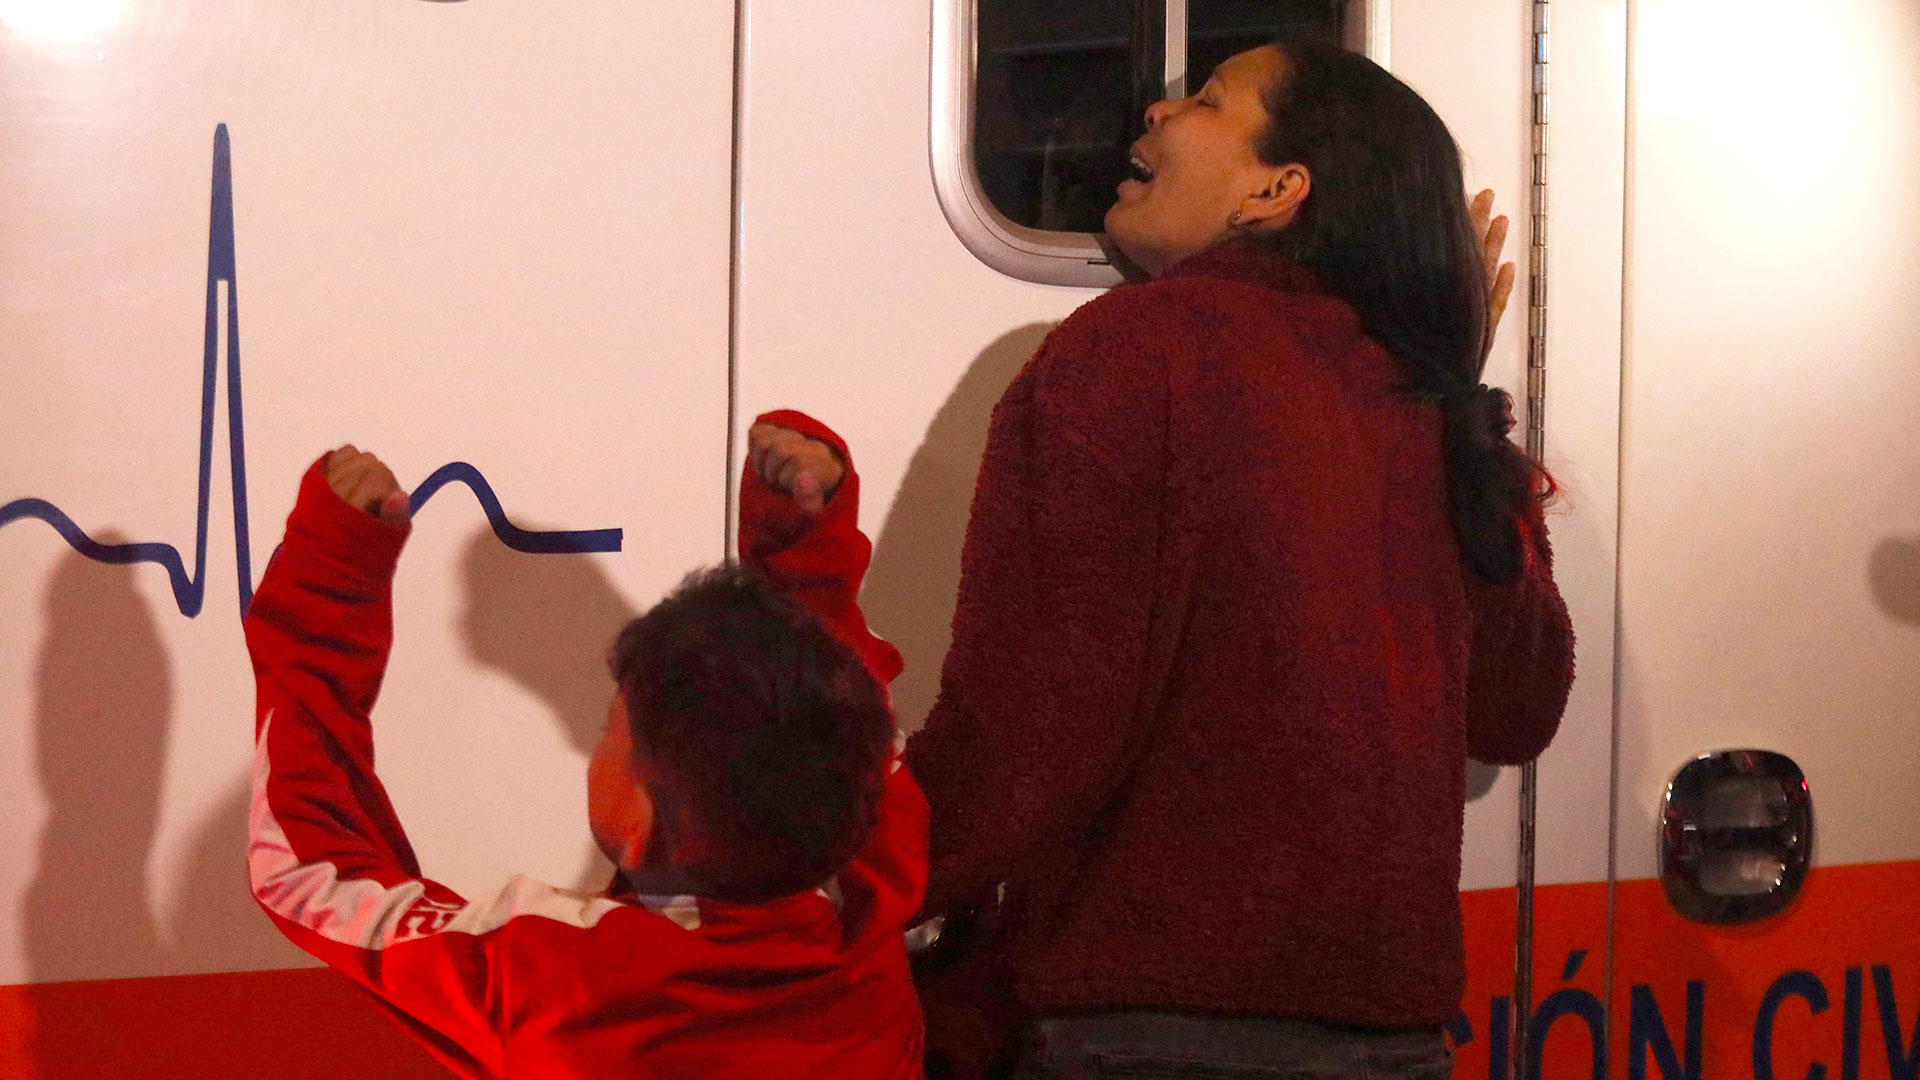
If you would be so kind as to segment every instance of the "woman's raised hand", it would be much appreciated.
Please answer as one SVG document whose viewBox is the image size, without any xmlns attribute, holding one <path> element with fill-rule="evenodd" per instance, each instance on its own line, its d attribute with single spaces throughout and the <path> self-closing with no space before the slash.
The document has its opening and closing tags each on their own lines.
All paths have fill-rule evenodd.
<svg viewBox="0 0 1920 1080">
<path fill-rule="evenodd" d="M 832 497 L 845 474 L 845 464 L 832 446 L 794 430 L 770 424 L 754 424 L 749 431 L 749 460 L 754 471 L 767 486 L 792 498 L 803 511 L 818 514 Z"/>
<path fill-rule="evenodd" d="M 1506 308 L 1515 282 L 1516 268 L 1514 262 L 1500 262 L 1509 227 L 1509 220 L 1505 215 L 1491 217 L 1496 194 L 1490 188 L 1478 193 L 1470 202 L 1470 217 L 1474 233 L 1481 238 L 1487 293 L 1487 339 L 1489 344 Z"/>
</svg>

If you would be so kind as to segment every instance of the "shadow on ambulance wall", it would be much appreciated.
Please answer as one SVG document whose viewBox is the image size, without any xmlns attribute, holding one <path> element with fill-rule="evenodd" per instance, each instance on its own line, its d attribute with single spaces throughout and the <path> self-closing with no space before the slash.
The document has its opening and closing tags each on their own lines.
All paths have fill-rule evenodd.
<svg viewBox="0 0 1920 1080">
<path fill-rule="evenodd" d="M 1483 797 L 1489 793 L 1498 781 L 1501 771 L 1499 766 L 1486 764 L 1470 758 L 1466 761 L 1465 772 L 1465 800 L 1470 803 Z"/>
<path fill-rule="evenodd" d="M 504 674 L 549 708 L 569 744 L 582 756 L 582 771 L 601 735 L 614 686 L 606 664 L 607 651 L 618 631 L 637 614 L 595 560 L 586 556 L 560 558 L 516 552 L 502 545 L 488 527 L 476 530 L 465 547 L 460 570 L 466 600 L 459 624 L 463 642 L 474 661 Z M 612 866 L 590 841 L 582 870 L 571 886 L 582 891 L 599 892 L 611 878 Z"/>
<path fill-rule="evenodd" d="M 163 777 L 172 726 L 173 682 L 169 659 L 152 608 L 136 589 L 131 567 L 103 565 L 71 553 L 55 567 L 47 594 L 44 637 L 35 670 L 35 764 L 49 812 L 40 837 L 37 872 L 21 913 L 30 978 L 34 983 L 303 966 L 311 962 L 282 939 L 253 905 L 245 880 L 244 854 L 248 784 L 243 773 L 196 837 L 171 920 L 162 925 L 146 874 L 160 818 Z M 105 1030 L 84 997 L 52 994 L 39 997 L 33 1020 L 32 1053 L 38 1077 L 100 1076 L 104 1058 L 116 1059 L 125 1034 Z M 245 718 L 236 718 L 236 741 L 247 738 Z"/>
<path fill-rule="evenodd" d="M 1910 626 L 1920 627 L 1920 537 L 1888 537 L 1876 546 L 1869 559 L 1868 578 L 1874 600 L 1882 612 L 1895 621 Z"/>
<path fill-rule="evenodd" d="M 1012 330 L 991 343 L 961 377 L 912 457 L 874 545 L 874 557 L 860 599 L 871 626 L 900 650 L 907 666 L 892 688 L 892 697 L 902 728 L 911 733 L 920 729 L 938 693 L 940 669 L 951 640 L 951 618 L 957 591 L 962 541 L 993 407 L 1054 324 L 1038 323 Z"/>
<path fill-rule="evenodd" d="M 268 970 L 314 966 L 314 960 L 282 937 L 251 897 L 245 861 L 251 790 L 251 771 L 240 774 L 197 831 L 190 860 L 180 878 L 169 928 L 171 945 L 170 972 L 195 974 Z M 250 715 L 233 716 L 233 739 L 252 739 Z"/>
<path fill-rule="evenodd" d="M 22 912 L 28 962 L 33 981 L 75 980 L 164 970 L 165 954 L 145 873 L 160 815 L 162 776 L 168 748 L 173 692 L 170 667 L 153 611 L 135 589 L 132 568 L 102 565 L 70 552 L 52 573 L 45 609 L 46 632 L 35 668 L 35 766 L 49 810 L 40 838 L 38 870 Z"/>
</svg>

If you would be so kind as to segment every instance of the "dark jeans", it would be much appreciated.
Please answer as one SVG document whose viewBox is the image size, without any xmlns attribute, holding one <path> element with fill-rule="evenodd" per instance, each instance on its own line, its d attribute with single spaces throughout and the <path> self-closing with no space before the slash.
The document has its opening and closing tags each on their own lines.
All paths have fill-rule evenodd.
<svg viewBox="0 0 1920 1080">
<path fill-rule="evenodd" d="M 1105 1080 L 1109 1078 L 1163 1080 L 1450 1080 L 1453 1058 L 1438 1029 L 1407 1032 L 1358 1031 L 1294 1020 L 1139 1012 L 1109 1013 L 1041 1018 L 1037 1024 L 1032 1043 L 1015 1076 L 1016 1080 Z"/>
</svg>

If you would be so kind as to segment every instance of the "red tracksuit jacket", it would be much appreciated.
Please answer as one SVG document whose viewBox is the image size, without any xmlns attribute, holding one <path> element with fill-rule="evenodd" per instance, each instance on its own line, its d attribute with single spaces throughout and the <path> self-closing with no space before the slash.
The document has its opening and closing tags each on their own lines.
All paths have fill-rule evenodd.
<svg viewBox="0 0 1920 1080">
<path fill-rule="evenodd" d="M 244 622 L 259 691 L 248 856 L 251 891 L 291 941 L 362 985 L 443 1062 L 468 1077 L 744 1077 L 919 1078 L 923 1032 L 903 945 L 903 930 L 923 898 L 927 808 L 917 784 L 895 761 L 874 834 L 839 877 L 840 908 L 820 889 L 753 906 L 692 897 L 640 898 L 622 892 L 584 895 L 516 876 L 493 896 L 472 902 L 424 876 L 374 769 L 370 716 L 391 645 L 390 582 L 405 535 L 334 496 L 318 463 L 305 476 L 287 531 Z M 748 474 L 742 487 L 741 551 L 858 650 L 884 685 L 901 669 L 897 651 L 868 633 L 854 598 L 871 550 L 857 526 L 858 480 L 851 470 L 825 512 L 811 520 Z M 799 413 L 775 413 L 763 418 L 845 446 L 830 431 Z"/>
</svg>

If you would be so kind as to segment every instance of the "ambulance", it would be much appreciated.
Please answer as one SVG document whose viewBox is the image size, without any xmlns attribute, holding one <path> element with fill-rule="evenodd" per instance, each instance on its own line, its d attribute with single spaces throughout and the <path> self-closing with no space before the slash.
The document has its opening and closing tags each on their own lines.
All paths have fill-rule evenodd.
<svg viewBox="0 0 1920 1080">
<path fill-rule="evenodd" d="M 248 898 L 243 865 L 253 692 L 239 621 L 309 462 L 346 440 L 377 451 L 425 494 L 397 589 L 398 639 L 378 718 L 380 770 L 429 872 L 470 896 L 517 872 L 591 889 L 607 880 L 584 823 L 584 765 L 611 690 L 595 643 L 728 546 L 743 427 L 768 407 L 804 408 L 846 434 L 861 468 L 875 556 L 863 603 L 908 662 L 894 697 L 910 730 L 932 705 L 953 602 L 961 536 L 991 406 L 1052 325 L 1120 279 L 1097 228 L 1146 103 L 1196 86 L 1218 59 L 1284 31 L 1337 38 L 1394 71 L 1435 105 L 1462 145 L 1470 186 L 1497 191 L 1521 277 L 1488 370 L 1526 405 L 1523 432 L 1562 485 L 1549 521 L 1578 636 L 1578 681 L 1558 739 L 1524 770 L 1471 765 L 1461 895 L 1470 981 L 1449 1034 L 1460 1080 L 1916 1080 L 1920 1071 L 1920 46 L 1914 0 L 761 0 L 663 3 L 611 0 L 0 0 L 0 861 L 0 1077 L 426 1078 L 445 1074 L 342 981 L 284 943 Z"/>
</svg>

